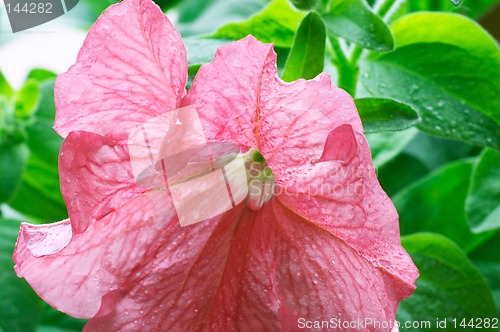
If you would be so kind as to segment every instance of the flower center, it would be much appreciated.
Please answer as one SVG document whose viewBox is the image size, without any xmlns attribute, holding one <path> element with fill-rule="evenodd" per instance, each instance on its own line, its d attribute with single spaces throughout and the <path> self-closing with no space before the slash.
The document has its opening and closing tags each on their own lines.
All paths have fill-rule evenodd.
<svg viewBox="0 0 500 332">
<path fill-rule="evenodd" d="M 245 166 L 248 184 L 248 194 L 246 202 L 249 208 L 255 211 L 259 210 L 260 208 L 272 198 L 275 192 L 275 182 L 274 175 L 271 169 L 267 164 L 267 162 L 260 152 L 255 149 L 250 149 L 244 156 L 244 164 Z"/>
</svg>

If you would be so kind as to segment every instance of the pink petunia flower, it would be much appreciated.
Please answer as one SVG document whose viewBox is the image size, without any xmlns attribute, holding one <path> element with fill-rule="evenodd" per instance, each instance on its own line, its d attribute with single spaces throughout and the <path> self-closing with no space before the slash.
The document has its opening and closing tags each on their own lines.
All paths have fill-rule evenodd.
<svg viewBox="0 0 500 332">
<path fill-rule="evenodd" d="M 201 67 L 190 89 L 186 95 L 187 63 L 185 49 L 178 33 L 156 5 L 148 0 L 126 0 L 108 9 L 91 29 L 74 66 L 57 79 L 55 91 L 57 132 L 65 138 L 59 158 L 61 188 L 71 219 L 48 225 L 22 225 L 14 256 L 18 276 L 24 277 L 41 297 L 55 308 L 75 317 L 90 318 L 85 331 L 159 331 L 210 330 L 273 331 L 315 327 L 321 320 L 333 323 L 365 321 L 393 322 L 398 303 L 414 291 L 418 271 L 400 244 L 397 212 L 377 181 L 359 117 L 351 97 L 342 90 L 332 87 L 329 76 L 323 73 L 313 80 L 284 83 L 277 77 L 276 58 L 272 45 L 261 43 L 251 36 L 220 48 L 212 62 Z M 169 187 L 140 185 L 131 159 L 130 134 L 152 120 L 184 107 L 196 109 L 207 144 L 230 142 L 237 145 L 245 159 L 243 167 L 257 169 L 255 187 L 249 187 L 246 199 L 221 214 L 191 225 L 181 226 Z M 359 330 L 379 331 L 391 329 L 366 325 Z M 344 324 L 340 330 L 354 330 Z"/>
</svg>

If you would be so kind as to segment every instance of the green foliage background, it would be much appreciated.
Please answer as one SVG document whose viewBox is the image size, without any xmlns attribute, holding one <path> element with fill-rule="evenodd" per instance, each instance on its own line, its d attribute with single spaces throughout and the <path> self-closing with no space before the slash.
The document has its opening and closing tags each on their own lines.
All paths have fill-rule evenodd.
<svg viewBox="0 0 500 332">
<path fill-rule="evenodd" d="M 499 0 L 467 0 L 461 1 L 435 0 L 330 0 L 188 0 L 156 1 L 169 16 L 175 17 L 188 51 L 190 81 L 201 65 L 211 60 L 218 46 L 251 34 L 263 42 L 272 42 L 278 55 L 279 73 L 285 81 L 313 78 L 323 70 L 331 74 L 335 85 L 342 87 L 353 96 L 365 127 L 380 181 L 398 209 L 403 244 L 420 270 L 416 293 L 401 303 L 398 313 L 399 321 L 432 321 L 447 319 L 447 330 L 471 330 L 470 318 L 500 318 L 500 53 L 497 41 L 477 22 L 494 10 L 499 15 Z M 21 220 L 37 223 L 57 221 L 68 217 L 59 190 L 57 159 L 62 140 L 52 129 L 54 116 L 53 89 L 55 74 L 40 68 L 33 68 L 21 90 L 15 91 L 0 72 L 0 201 L 2 208 L 0 225 L 0 331 L 80 331 L 85 322 L 65 315 L 51 308 L 40 299 L 25 281 L 15 276 L 11 257 Z M 75 25 L 86 30 L 112 1 L 83 0 L 77 5 Z M 454 328 L 453 319 L 467 324 Z"/>
</svg>

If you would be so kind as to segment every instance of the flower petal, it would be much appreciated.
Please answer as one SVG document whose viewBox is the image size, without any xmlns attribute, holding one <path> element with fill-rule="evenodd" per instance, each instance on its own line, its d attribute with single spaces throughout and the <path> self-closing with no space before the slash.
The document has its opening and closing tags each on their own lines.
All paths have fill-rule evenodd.
<svg viewBox="0 0 500 332">
<path fill-rule="evenodd" d="M 398 281 L 398 290 L 401 299 L 409 296 L 415 288 L 415 280 L 418 276 L 418 272 L 411 259 L 400 244 L 397 211 L 389 198 L 378 183 L 372 162 L 369 147 L 364 137 L 346 125 L 333 130 L 328 137 L 322 161 L 311 165 L 300 166 L 290 169 L 280 177 L 276 177 L 278 188 L 278 200 L 297 214 L 328 231 L 342 240 L 375 266 L 385 269 Z"/>
<path fill-rule="evenodd" d="M 233 221 L 241 210 L 231 210 L 237 215 L 228 215 L 225 221 L 214 220 L 182 228 L 179 224 L 167 192 L 159 190 L 134 198 L 114 213 L 108 215 L 99 222 L 92 223 L 86 231 L 73 237 L 70 243 L 57 253 L 39 257 L 33 256 L 27 246 L 30 239 L 25 237 L 27 225 L 23 225 L 14 254 L 17 276 L 24 277 L 42 298 L 57 309 L 76 317 L 95 318 L 97 323 L 104 319 L 108 324 L 134 324 L 132 318 L 141 319 L 144 324 L 151 323 L 149 331 L 162 324 L 183 324 L 202 319 L 208 309 L 211 295 L 219 282 L 231 241 L 231 235 L 237 224 Z M 40 226 L 51 232 L 51 224 Z"/>
<path fill-rule="evenodd" d="M 111 6 L 98 20 L 90 30 L 76 62 L 67 72 L 58 77 L 55 88 L 55 99 L 57 111 L 54 129 L 65 138 L 71 131 L 82 130 L 110 136 L 118 140 L 126 140 L 130 131 L 136 126 L 149 118 L 177 108 L 184 93 L 187 74 L 186 52 L 178 33 L 156 4 L 148 0 L 126 0 L 118 4 Z"/>
<path fill-rule="evenodd" d="M 219 47 L 212 63 L 203 65 L 198 72 L 188 93 L 181 105 L 194 105 L 199 113 L 208 141 L 232 141 L 237 143 L 243 148 L 257 147 L 258 143 L 254 130 L 258 119 L 259 100 L 262 80 L 276 75 L 276 55 L 272 49 L 272 45 L 260 43 L 252 35 L 241 40 Z"/>
<path fill-rule="evenodd" d="M 69 220 L 62 220 L 64 221 L 43 225 L 35 225 L 24 223 L 21 225 L 22 237 L 26 246 L 32 256 L 36 257 L 40 257 L 57 253 L 66 247 L 72 239 L 72 233 L 71 224 Z"/>
<path fill-rule="evenodd" d="M 195 105 L 199 111 L 208 140 L 226 140 L 238 142 L 244 148 L 256 147 L 262 153 L 275 174 L 285 172 L 287 168 L 303 164 L 320 158 L 327 135 L 333 129 L 343 124 L 349 124 L 359 132 L 364 132 L 352 98 L 343 90 L 333 87 L 328 74 L 322 74 L 310 81 L 300 80 L 287 84 L 277 77 L 276 57 L 271 44 L 263 44 L 251 36 L 242 39 L 219 48 L 212 62 L 201 67 L 187 95 L 183 101 L 183 105 Z"/>
<path fill-rule="evenodd" d="M 74 235 L 86 230 L 92 220 L 98 220 L 116 210 L 128 200 L 145 190 L 136 186 L 130 163 L 130 159 L 127 147 L 116 143 L 109 139 L 97 134 L 80 131 L 70 133 L 63 143 L 61 149 L 59 161 L 59 169 L 61 181 L 61 191 L 66 203 Z"/>
<path fill-rule="evenodd" d="M 355 135 L 351 125 L 345 124 L 336 128 L 329 133 L 326 140 L 325 146 L 329 148 L 325 148 L 319 162 L 325 161 L 332 160 L 340 161 L 345 163 L 349 162 L 354 158 L 358 152 L 358 145 L 356 141 Z"/>
<path fill-rule="evenodd" d="M 163 250 L 157 252 L 154 260 L 149 263 L 139 277 L 127 283 L 128 288 L 125 294 L 121 294 L 112 311 L 103 305 L 98 313 L 86 326 L 84 331 L 183 331 L 187 329 L 191 331 L 201 331 L 213 306 L 213 301 L 222 275 L 226 267 L 226 259 L 233 243 L 232 235 L 237 227 L 244 205 L 240 205 L 219 218 L 183 228 L 166 228 L 166 235 L 161 234 L 159 239 L 163 245 Z"/>
<path fill-rule="evenodd" d="M 384 321 L 394 321 L 397 306 L 399 302 L 398 285 L 391 274 L 375 266 L 359 254 L 345 242 L 304 219 L 285 207 L 278 200 L 273 200 L 271 204 L 266 204 L 260 212 L 242 219 L 234 239 L 235 244 L 227 261 L 225 271 L 213 306 L 213 310 L 206 324 L 207 330 L 246 330 L 257 331 L 296 330 L 300 318 L 307 320 L 329 320 L 335 318 L 347 321 L 368 318 Z"/>
<path fill-rule="evenodd" d="M 267 87 L 262 89 L 261 104 L 262 112 L 259 132 L 260 138 L 260 151 L 277 177 L 283 174 L 291 167 L 307 164 L 320 158 L 322 154 L 324 143 L 330 131 L 342 125 L 349 125 L 362 134 L 363 128 L 352 98 L 343 90 L 332 86 L 330 77 L 323 73 L 309 81 L 299 80 L 289 84 L 276 80 Z"/>
<path fill-rule="evenodd" d="M 185 329 L 187 325 L 192 330 L 290 330 L 297 327 L 299 318 L 314 320 L 335 318 L 354 321 L 360 317 L 388 321 L 393 320 L 399 299 L 397 280 L 383 269 L 373 265 L 343 241 L 302 218 L 275 200 L 256 213 L 245 209 L 243 204 L 225 214 L 219 219 L 181 228 L 176 218 L 165 214 L 165 194 L 156 192 L 136 198 L 110 218 L 106 228 L 93 223 L 86 232 L 74 237 L 71 243 L 59 253 L 36 258 L 27 250 L 22 232 L 14 256 L 18 275 L 24 276 L 36 291 L 55 308 L 78 317 L 92 317 L 84 331 L 144 330 L 159 331 Z"/>
</svg>

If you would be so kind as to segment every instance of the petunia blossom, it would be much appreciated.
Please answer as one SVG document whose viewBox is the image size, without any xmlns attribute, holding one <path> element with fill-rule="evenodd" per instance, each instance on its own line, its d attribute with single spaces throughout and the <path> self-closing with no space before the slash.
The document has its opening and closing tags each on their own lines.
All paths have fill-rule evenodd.
<svg viewBox="0 0 500 332">
<path fill-rule="evenodd" d="M 14 256 L 18 276 L 24 277 L 37 293 L 53 307 L 74 317 L 89 318 L 85 331 L 291 331 L 302 327 L 315 329 L 314 322 L 356 322 L 368 320 L 382 324 L 353 327 L 339 326 L 339 330 L 390 331 L 399 302 L 414 291 L 418 271 L 400 244 L 397 211 L 377 181 L 360 119 L 352 99 L 346 92 L 333 86 L 327 73 L 313 79 L 285 83 L 277 76 L 276 55 L 271 44 L 263 44 L 251 36 L 219 48 L 212 62 L 201 67 L 186 94 L 187 68 L 186 52 L 179 34 L 158 7 L 149 0 L 125 0 L 107 9 L 91 29 L 74 66 L 58 77 L 55 88 L 56 115 L 55 129 L 64 139 L 59 160 L 61 190 L 68 209 L 69 219 L 50 225 L 22 225 Z M 246 168 L 252 166 L 264 175 L 256 178 L 258 192 L 248 191 L 247 198 L 224 212 L 205 220 L 181 226 L 170 187 L 149 186 L 139 181 L 131 159 L 130 134 L 161 116 L 186 107 L 195 109 L 207 144 L 229 143 L 238 146 Z"/>
</svg>

